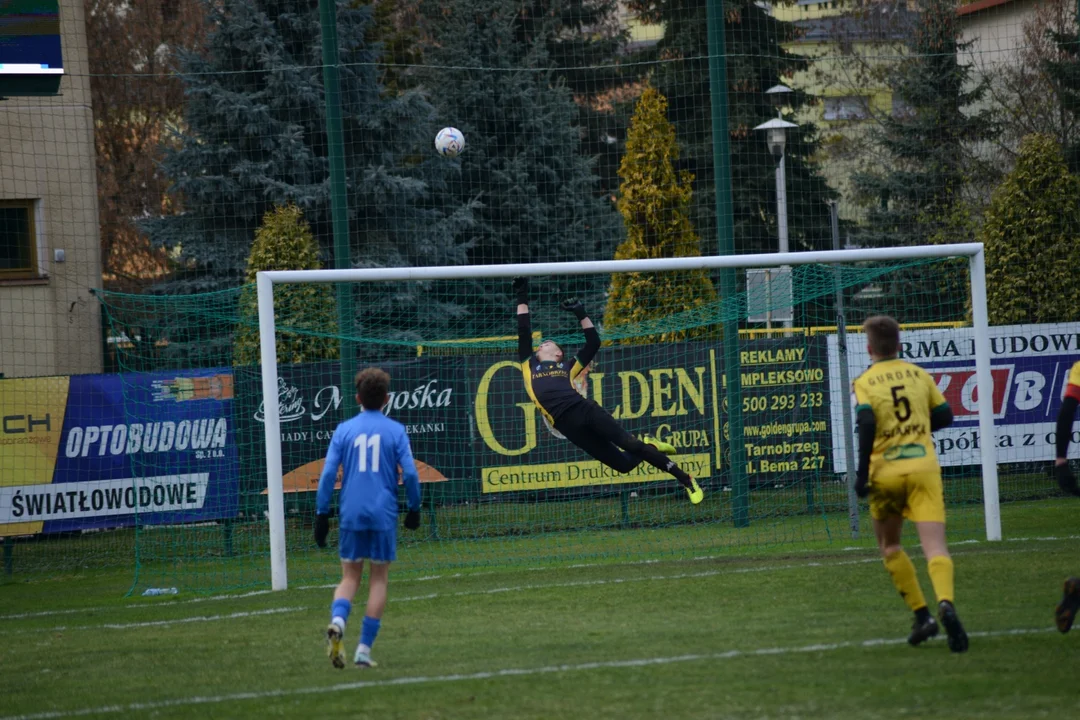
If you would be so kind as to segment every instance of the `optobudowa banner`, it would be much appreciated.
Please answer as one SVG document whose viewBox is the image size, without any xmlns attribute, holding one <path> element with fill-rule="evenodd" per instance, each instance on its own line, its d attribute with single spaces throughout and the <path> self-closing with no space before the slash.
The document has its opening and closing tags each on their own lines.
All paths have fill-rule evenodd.
<svg viewBox="0 0 1080 720">
<path fill-rule="evenodd" d="M 32 534 L 129 525 L 177 523 L 223 518 L 236 514 L 238 490 L 237 450 L 232 423 L 233 387 L 231 369 L 0 380 L 0 534 Z"/>
</svg>

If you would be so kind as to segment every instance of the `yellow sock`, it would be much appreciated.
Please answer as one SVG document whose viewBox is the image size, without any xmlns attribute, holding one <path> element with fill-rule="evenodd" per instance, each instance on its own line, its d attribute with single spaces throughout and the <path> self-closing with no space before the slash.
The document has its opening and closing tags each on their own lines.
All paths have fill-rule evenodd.
<svg viewBox="0 0 1080 720">
<path fill-rule="evenodd" d="M 954 598 L 954 564 L 949 556 L 935 556 L 928 561 L 928 569 L 938 602 L 946 601 L 953 602 Z"/>
<path fill-rule="evenodd" d="M 926 606 L 926 602 L 922 591 L 917 579 L 915 568 L 909 557 L 902 549 L 884 558 L 884 564 L 890 575 L 895 586 L 909 608 L 914 611 Z"/>
</svg>

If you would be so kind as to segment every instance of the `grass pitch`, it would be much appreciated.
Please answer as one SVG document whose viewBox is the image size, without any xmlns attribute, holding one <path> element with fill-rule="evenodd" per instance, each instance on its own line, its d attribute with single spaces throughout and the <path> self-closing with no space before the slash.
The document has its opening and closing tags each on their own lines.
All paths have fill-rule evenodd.
<svg viewBox="0 0 1080 720">
<path fill-rule="evenodd" d="M 280 592 L 122 599 L 119 592 L 131 573 L 108 569 L 0 584 L 0 717 L 97 717 L 528 718 L 790 718 L 883 717 L 1002 718 L 1080 716 L 1076 675 L 1080 628 L 1063 637 L 1053 629 L 1052 613 L 1067 574 L 1080 574 L 1080 542 L 1075 535 L 1080 504 L 1058 501 L 1004 505 L 1005 542 L 966 541 L 954 545 L 958 608 L 972 638 L 968 654 L 952 655 L 941 637 L 913 650 L 904 642 L 911 620 L 881 564 L 865 541 L 818 550 L 779 549 L 742 556 L 727 554 L 693 560 L 485 570 L 391 577 L 391 598 L 373 654 L 381 666 L 373 670 L 334 670 L 325 655 L 323 636 L 332 590 L 313 586 Z M 929 598 L 933 592 L 913 539 L 907 543 Z M 356 643 L 362 607 L 356 608 L 348 632 L 349 655 Z M 324 559 L 332 572 L 336 558 L 328 551 Z"/>
</svg>

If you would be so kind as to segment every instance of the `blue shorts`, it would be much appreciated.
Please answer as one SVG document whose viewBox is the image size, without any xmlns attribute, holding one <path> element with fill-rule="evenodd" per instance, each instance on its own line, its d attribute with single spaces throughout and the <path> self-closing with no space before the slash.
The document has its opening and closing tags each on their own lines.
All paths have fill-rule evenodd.
<svg viewBox="0 0 1080 720">
<path fill-rule="evenodd" d="M 345 562 L 358 562 L 364 560 L 368 560 L 374 563 L 390 563 L 396 559 L 396 527 L 386 531 L 371 530 L 357 531 L 339 530 L 340 548 L 340 559 Z"/>
</svg>

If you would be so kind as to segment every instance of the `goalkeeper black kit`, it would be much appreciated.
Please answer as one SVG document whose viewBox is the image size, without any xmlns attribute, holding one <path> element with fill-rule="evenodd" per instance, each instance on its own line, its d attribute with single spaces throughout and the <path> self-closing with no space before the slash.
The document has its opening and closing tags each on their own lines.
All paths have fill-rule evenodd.
<svg viewBox="0 0 1080 720">
<path fill-rule="evenodd" d="M 519 348 L 518 355 L 527 392 L 537 408 L 565 438 L 608 467 L 620 473 L 628 473 L 644 461 L 656 468 L 672 475 L 685 487 L 691 488 L 691 478 L 678 465 L 654 447 L 633 436 L 597 403 L 580 395 L 571 383 L 593 359 L 600 346 L 600 338 L 595 328 L 584 328 L 585 344 L 572 361 L 563 360 L 557 361 L 542 361 L 533 350 L 530 318 L 528 313 L 518 313 Z"/>
<path fill-rule="evenodd" d="M 518 315 L 519 348 L 518 353 L 527 390 L 538 410 L 544 414 L 552 425 L 569 410 L 580 406 L 585 400 L 573 387 L 572 382 L 593 359 L 600 346 L 600 338 L 595 328 L 584 329 L 585 345 L 572 361 L 541 361 L 532 348 L 530 316 L 526 313 Z"/>
</svg>

